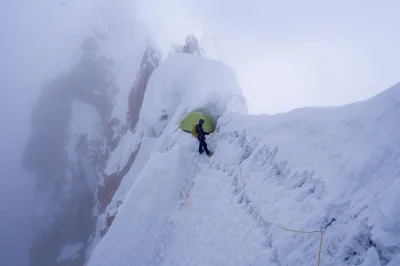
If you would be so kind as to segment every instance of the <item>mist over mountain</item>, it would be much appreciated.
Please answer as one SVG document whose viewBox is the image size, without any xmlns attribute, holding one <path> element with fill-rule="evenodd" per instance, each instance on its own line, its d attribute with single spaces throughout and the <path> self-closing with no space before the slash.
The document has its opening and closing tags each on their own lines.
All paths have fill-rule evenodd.
<svg viewBox="0 0 400 266">
<path fill-rule="evenodd" d="M 399 87 L 396 69 L 398 38 L 393 37 L 391 26 L 396 25 L 395 6 L 389 4 L 354 6 L 339 2 L 334 5 L 305 3 L 288 5 L 259 1 L 247 5 L 231 2 L 156 1 L 45 1 L 41 2 L 5 1 L 0 11 L 1 54 L 0 77 L 2 82 L 1 113 L 2 128 L 0 168 L 0 198 L 2 213 L 0 264 L 21 266 L 148 265 L 398 265 L 400 259 L 398 191 L 399 187 Z M 216 129 L 205 138 L 213 156 L 198 153 L 198 141 L 180 123 L 194 112 L 205 114 Z"/>
</svg>

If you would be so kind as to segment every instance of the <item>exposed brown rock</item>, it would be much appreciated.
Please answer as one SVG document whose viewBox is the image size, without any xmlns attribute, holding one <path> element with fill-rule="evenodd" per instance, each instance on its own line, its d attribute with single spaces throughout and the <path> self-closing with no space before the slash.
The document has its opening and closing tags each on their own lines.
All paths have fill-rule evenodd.
<svg viewBox="0 0 400 266">
<path fill-rule="evenodd" d="M 159 53 L 154 50 L 150 47 L 148 47 L 145 52 L 141 64 L 141 68 L 139 73 L 137 74 L 135 82 L 130 92 L 128 102 L 128 115 L 127 119 L 131 130 L 133 130 L 138 122 L 140 110 L 141 109 L 147 85 L 151 75 L 160 63 L 161 61 L 161 57 Z"/>
<path fill-rule="evenodd" d="M 123 177 L 128 173 L 132 165 L 133 164 L 140 149 L 140 142 L 137 148 L 134 152 L 132 152 L 126 164 L 121 169 L 114 173 L 110 175 L 104 175 L 104 185 L 99 185 L 98 193 L 97 197 L 101 207 L 99 212 L 103 213 L 117 190 Z"/>
<path fill-rule="evenodd" d="M 85 262 L 87 248 L 92 245 L 92 236 L 96 229 L 96 222 L 99 213 L 104 213 L 118 189 L 123 178 L 130 170 L 140 149 L 140 144 L 131 154 L 126 164 L 114 174 L 103 177 L 104 182 L 101 186 L 97 184 L 98 174 L 104 171 L 110 152 L 114 151 L 129 128 L 133 130 L 137 124 L 146 88 L 152 73 L 162 60 L 159 53 L 149 47 L 145 51 L 141 64 L 141 68 L 129 95 L 128 104 L 128 115 L 126 123 L 116 118 L 110 119 L 113 106 L 113 97 L 118 90 L 115 85 L 110 69 L 113 65 L 112 61 L 98 53 L 98 47 L 94 39 L 89 38 L 84 40 L 81 46 L 82 52 L 82 57 L 79 63 L 67 74 L 55 79 L 43 89 L 32 115 L 32 133 L 25 152 L 23 162 L 24 167 L 30 171 L 35 173 L 37 178 L 37 194 L 46 196 L 41 198 L 42 213 L 34 218 L 35 235 L 31 243 L 30 254 L 30 266 L 82 266 Z M 94 107 L 102 119 L 102 129 L 103 135 L 99 138 L 91 139 L 85 134 L 70 132 L 70 122 L 72 110 L 72 103 L 76 98 Z M 63 247 L 67 244 L 80 244 L 84 245 L 76 258 L 69 260 L 57 261 Z M 106 227 L 100 234 L 104 235 L 114 220 L 116 213 L 106 213 Z M 66 144 L 71 144 L 68 148 L 71 153 L 67 152 Z M 117 208 L 123 202 L 118 201 Z"/>
</svg>

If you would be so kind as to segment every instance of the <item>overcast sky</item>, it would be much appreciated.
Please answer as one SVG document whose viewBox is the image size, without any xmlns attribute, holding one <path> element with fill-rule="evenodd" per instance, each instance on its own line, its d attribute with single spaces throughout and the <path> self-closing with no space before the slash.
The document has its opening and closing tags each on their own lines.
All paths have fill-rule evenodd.
<svg viewBox="0 0 400 266">
<path fill-rule="evenodd" d="M 0 229 L 0 246 L 8 245 L 0 250 L 0 259 L 11 261 L 27 244 L 27 227 L 33 198 L 33 177 L 20 168 L 20 158 L 30 132 L 30 112 L 43 82 L 68 69 L 76 59 L 79 43 L 94 27 L 111 34 L 115 41 L 107 47 L 117 58 L 125 85 L 133 82 L 135 75 L 132 70 L 131 50 L 139 44 L 143 47 L 143 39 L 139 43 L 136 36 L 141 29 L 133 25 L 136 18 L 146 24 L 152 32 L 151 36 L 165 55 L 173 42 L 183 43 L 185 36 L 193 32 L 207 34 L 206 52 L 214 58 L 220 58 L 235 70 L 244 93 L 251 113 L 278 113 L 305 106 L 340 105 L 365 99 L 399 82 L 400 42 L 400 1 L 345 0 L 327 1 L 279 1 L 257 0 L 240 1 L 224 0 L 139 0 L 125 1 L 65 0 L 61 1 L 45 0 L 40 1 L 12 0 L 3 3 L 0 12 L 0 47 L 1 113 L 0 200 L 3 220 Z M 18 263 L 25 261 L 20 256 Z M 8 241 L 12 235 L 16 239 Z"/>
<path fill-rule="evenodd" d="M 232 66 L 236 71 L 246 97 L 251 113 L 272 113 L 288 111 L 294 108 L 306 106 L 340 105 L 368 98 L 400 81 L 400 73 L 397 66 L 400 61 L 400 37 L 397 33 L 400 28 L 400 1 L 346 0 L 328 1 L 276 1 L 260 0 L 238 1 L 221 0 L 217 1 L 171 0 L 163 1 L 162 8 L 156 10 L 159 1 L 155 0 L 140 1 L 143 8 L 138 10 L 144 19 L 150 21 L 152 28 L 163 42 L 169 39 L 182 38 L 182 32 L 190 31 L 191 23 L 196 23 L 206 30 L 209 35 L 215 38 L 223 61 Z"/>
</svg>

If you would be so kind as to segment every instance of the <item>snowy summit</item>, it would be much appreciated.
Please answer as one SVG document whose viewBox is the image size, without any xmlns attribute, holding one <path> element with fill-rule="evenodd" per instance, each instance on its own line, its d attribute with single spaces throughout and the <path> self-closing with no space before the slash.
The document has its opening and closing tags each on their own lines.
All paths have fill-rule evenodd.
<svg viewBox="0 0 400 266">
<path fill-rule="evenodd" d="M 119 171 L 131 160 L 131 166 L 124 176 L 110 203 L 98 219 L 89 266 L 170 265 L 269 265 L 328 266 L 351 265 L 374 266 L 400 266 L 400 210 L 398 206 L 400 186 L 400 84 L 368 100 L 340 107 L 305 108 L 278 115 L 248 115 L 245 101 L 232 70 L 221 62 L 206 59 L 196 55 L 176 53 L 171 55 L 157 67 L 149 79 L 137 123 L 134 129 L 126 132 L 110 155 L 105 170 L 106 176 Z M 216 131 L 208 136 L 206 141 L 214 154 L 210 157 L 198 153 L 198 142 L 191 134 L 181 130 L 178 125 L 190 113 L 197 110 L 207 113 L 216 121 Z"/>
</svg>

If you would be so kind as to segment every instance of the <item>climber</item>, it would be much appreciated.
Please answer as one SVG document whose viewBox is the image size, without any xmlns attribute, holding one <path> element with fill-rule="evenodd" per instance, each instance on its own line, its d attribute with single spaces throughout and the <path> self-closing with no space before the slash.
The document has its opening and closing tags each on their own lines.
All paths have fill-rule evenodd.
<svg viewBox="0 0 400 266">
<path fill-rule="evenodd" d="M 196 131 L 198 136 L 199 144 L 199 153 L 202 154 L 204 150 L 205 150 L 208 156 L 211 156 L 212 154 L 213 153 L 209 151 L 207 147 L 207 144 L 205 140 L 205 135 L 209 135 L 209 133 L 204 131 L 203 128 L 204 120 L 200 118 L 199 122 L 200 123 L 196 125 Z"/>
</svg>

